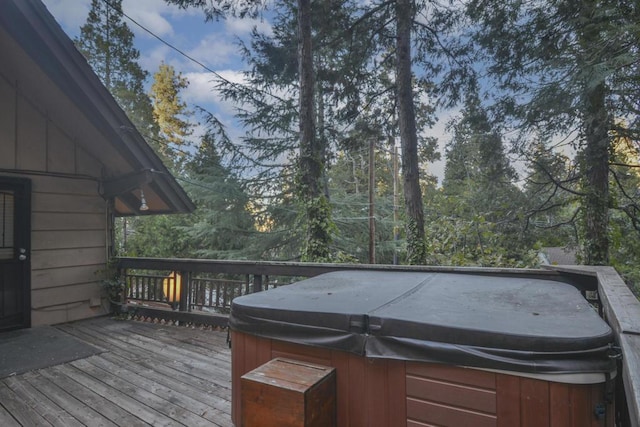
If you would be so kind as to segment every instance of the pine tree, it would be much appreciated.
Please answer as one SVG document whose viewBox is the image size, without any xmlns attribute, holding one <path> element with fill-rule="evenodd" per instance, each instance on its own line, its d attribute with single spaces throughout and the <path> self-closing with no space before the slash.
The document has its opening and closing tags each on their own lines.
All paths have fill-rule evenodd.
<svg viewBox="0 0 640 427">
<path fill-rule="evenodd" d="M 122 7 L 122 0 L 111 0 L 107 2 L 99 0 L 92 0 L 91 7 L 86 22 L 80 29 L 80 36 L 75 40 L 75 44 L 104 84 L 121 106 L 137 129 L 145 136 L 156 137 L 157 129 L 153 120 L 151 103 L 144 90 L 144 83 L 148 73 L 137 63 L 140 53 L 134 46 L 133 42 L 134 34 L 123 20 Z"/>
<path fill-rule="evenodd" d="M 516 124 L 521 130 L 538 132 L 546 140 L 564 138 L 571 141 L 579 153 L 580 193 L 580 241 L 583 251 L 584 262 L 588 264 L 606 264 L 608 260 L 609 235 L 608 229 L 610 202 L 609 173 L 610 133 L 615 127 L 613 117 L 637 117 L 637 110 L 632 104 L 639 102 L 638 91 L 628 90 L 637 80 L 637 66 L 640 55 L 639 47 L 638 2 L 626 1 L 592 0 L 580 2 L 566 0 L 554 2 L 530 2 L 494 0 L 477 0 L 469 3 L 467 12 L 480 30 L 471 36 L 490 54 L 491 62 L 487 68 L 495 79 L 492 94 L 505 117 L 516 118 Z M 629 131 L 637 136 L 637 127 Z"/>
<path fill-rule="evenodd" d="M 255 234 L 254 222 L 249 210 L 249 199 L 238 179 L 224 166 L 216 148 L 214 135 L 205 134 L 200 143 L 198 152 L 187 165 L 188 179 L 184 184 L 198 207 L 196 212 L 192 214 L 191 223 L 188 227 L 183 227 L 184 232 L 194 247 L 194 256 L 210 258 L 229 258 L 240 259 L 245 258 L 260 259 L 261 255 L 258 247 L 251 244 L 250 240 Z"/>
<path fill-rule="evenodd" d="M 464 191 L 465 186 L 472 185 L 482 190 L 482 194 L 477 198 L 479 202 L 483 200 L 487 203 L 498 204 L 500 194 L 511 188 L 517 176 L 506 155 L 504 146 L 501 136 L 493 129 L 486 111 L 481 104 L 477 94 L 472 92 L 467 97 L 460 119 L 450 124 L 453 134 L 453 139 L 447 149 L 445 171 L 443 186 L 445 193 L 454 195 Z"/>
<path fill-rule="evenodd" d="M 334 218 L 337 230 L 334 246 L 345 260 L 369 263 L 370 257 L 367 248 L 369 244 L 370 235 L 368 211 L 369 207 L 369 191 L 370 168 L 368 147 L 361 150 L 346 150 L 338 152 L 334 163 L 329 171 L 329 185 Z M 383 264 L 393 264 L 394 254 L 401 243 L 394 240 L 394 177 L 394 166 L 392 154 L 382 150 L 375 150 L 374 162 L 375 174 L 373 201 L 374 205 L 375 231 L 375 262 Z M 399 194 L 402 188 L 397 188 Z"/>
<path fill-rule="evenodd" d="M 183 164 L 187 153 L 184 148 L 188 146 L 187 138 L 191 133 L 192 124 L 187 121 L 189 114 L 185 104 L 180 98 L 180 91 L 188 86 L 188 81 L 175 72 L 174 68 L 163 63 L 154 75 L 154 81 L 151 88 L 151 98 L 153 102 L 153 118 L 160 132 L 153 140 L 159 155 L 165 164 L 177 177 L 184 178 Z M 126 251 L 128 255 L 136 256 L 159 257 L 195 257 L 196 249 L 193 241 L 188 239 L 188 234 L 184 231 L 193 226 L 194 219 L 187 215 L 156 215 L 128 219 L 128 228 L 132 234 L 127 239 Z"/>
<path fill-rule="evenodd" d="M 396 0 L 396 78 L 398 113 L 398 119 L 402 152 L 402 164 L 404 196 L 405 201 L 408 262 L 412 264 L 424 264 L 426 260 L 424 217 L 418 159 L 418 142 L 412 79 L 413 75 L 411 71 L 411 28 L 414 17 L 414 11 L 411 0 Z"/>
<path fill-rule="evenodd" d="M 435 212 L 428 227 L 432 241 L 432 250 L 440 263 L 520 266 L 529 264 L 533 242 L 523 232 L 519 214 L 524 201 L 521 193 L 514 183 L 517 176 L 506 155 L 501 135 L 493 128 L 488 115 L 475 92 L 471 92 L 467 97 L 461 116 L 449 124 L 454 136 L 446 151 L 445 175 L 442 187 L 442 197 L 438 197 L 439 202 L 429 205 Z"/>
<path fill-rule="evenodd" d="M 184 160 L 189 143 L 187 139 L 192 133 L 193 124 L 188 121 L 191 114 L 187 109 L 186 103 L 180 99 L 179 92 L 188 87 L 189 81 L 180 74 L 176 73 L 173 67 L 162 62 L 155 74 L 151 88 L 150 97 L 153 103 L 153 117 L 159 128 L 160 132 L 159 136 L 164 144 L 160 146 L 160 153 L 165 160 L 169 162 L 176 172 L 180 169 L 180 165 Z"/>
<path fill-rule="evenodd" d="M 640 294 L 640 238 L 632 238 L 640 234 L 640 144 L 629 137 L 627 132 L 623 131 L 614 133 L 613 138 L 611 157 L 611 181 L 613 208 L 610 217 L 611 255 L 611 263 L 629 284 L 636 294 Z M 627 127 L 623 122 L 616 125 L 622 129 Z"/>
<path fill-rule="evenodd" d="M 568 157 L 550 148 L 548 142 L 537 139 L 530 146 L 528 152 L 526 177 L 523 191 L 526 202 L 523 207 L 525 212 L 525 229 L 534 235 L 534 239 L 544 246 L 575 246 L 577 242 L 576 226 L 574 221 L 579 205 L 579 197 L 577 193 L 579 178 L 573 165 Z"/>
</svg>

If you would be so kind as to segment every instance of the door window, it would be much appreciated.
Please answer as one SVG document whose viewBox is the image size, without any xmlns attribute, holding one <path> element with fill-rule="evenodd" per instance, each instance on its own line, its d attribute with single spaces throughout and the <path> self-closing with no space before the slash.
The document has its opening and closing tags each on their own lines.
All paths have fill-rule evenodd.
<svg viewBox="0 0 640 427">
<path fill-rule="evenodd" d="M 0 192 L 0 260 L 12 259 L 15 253 L 14 244 L 14 235 L 15 213 L 14 205 L 15 203 L 15 197 L 13 192 L 2 191 L 4 192 Z"/>
</svg>

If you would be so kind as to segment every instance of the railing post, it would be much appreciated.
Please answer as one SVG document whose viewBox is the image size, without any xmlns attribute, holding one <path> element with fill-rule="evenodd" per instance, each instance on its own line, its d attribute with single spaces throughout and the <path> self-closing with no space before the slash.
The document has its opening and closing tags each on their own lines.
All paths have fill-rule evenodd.
<svg viewBox="0 0 640 427">
<path fill-rule="evenodd" d="M 252 292 L 254 293 L 261 292 L 262 290 L 262 275 L 255 274 L 253 278 L 253 287 Z"/>
<path fill-rule="evenodd" d="M 179 311 L 191 311 L 191 305 L 189 300 L 191 294 L 190 289 L 191 291 L 191 276 L 190 272 L 182 271 L 178 274 L 180 274 L 182 283 L 181 282 L 180 294 Z"/>
<path fill-rule="evenodd" d="M 128 296 L 127 275 L 127 269 L 118 266 L 117 269 L 117 276 L 116 276 L 118 280 L 121 284 L 120 292 L 118 296 L 119 301 L 117 301 L 123 305 L 126 301 Z"/>
</svg>

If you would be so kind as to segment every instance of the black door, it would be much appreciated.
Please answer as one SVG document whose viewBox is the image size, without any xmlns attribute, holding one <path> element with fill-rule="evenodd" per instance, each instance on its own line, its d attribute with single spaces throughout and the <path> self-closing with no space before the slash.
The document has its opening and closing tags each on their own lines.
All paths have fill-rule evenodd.
<svg viewBox="0 0 640 427">
<path fill-rule="evenodd" d="M 5 330 L 30 327 L 31 316 L 30 307 L 30 222 L 31 211 L 30 207 L 31 189 L 30 180 L 0 177 L 0 331 Z"/>
</svg>

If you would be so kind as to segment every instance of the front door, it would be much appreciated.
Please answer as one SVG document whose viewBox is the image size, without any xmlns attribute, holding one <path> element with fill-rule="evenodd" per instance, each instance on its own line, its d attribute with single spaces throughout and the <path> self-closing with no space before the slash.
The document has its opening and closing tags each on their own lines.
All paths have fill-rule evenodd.
<svg viewBox="0 0 640 427">
<path fill-rule="evenodd" d="M 30 300 L 30 216 L 31 184 L 29 180 L 23 179 L 0 177 L 0 331 L 21 328 L 29 328 L 31 323 Z"/>
</svg>

